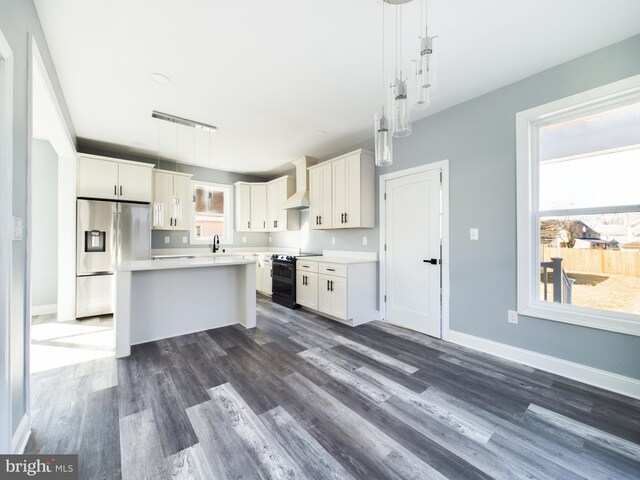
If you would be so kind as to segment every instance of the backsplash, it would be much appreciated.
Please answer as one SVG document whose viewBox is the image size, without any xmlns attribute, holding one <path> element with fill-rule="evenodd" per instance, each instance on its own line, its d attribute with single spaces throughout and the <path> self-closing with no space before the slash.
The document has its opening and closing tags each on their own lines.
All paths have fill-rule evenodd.
<svg viewBox="0 0 640 480">
<path fill-rule="evenodd" d="M 157 230 L 152 232 L 152 249 L 177 248 L 195 248 L 210 249 L 212 244 L 196 244 L 192 245 L 190 242 L 190 233 L 188 230 L 184 231 L 161 231 Z M 221 244 L 221 248 L 236 247 L 243 247 L 266 246 L 268 245 L 267 233 L 234 232 L 234 240 L 233 244 Z M 164 242 L 167 237 L 169 239 L 168 243 Z M 244 238 L 247 242 L 242 242 Z M 296 247 L 294 244 L 290 246 Z M 281 246 L 288 246 L 286 245 L 278 245 Z"/>
</svg>

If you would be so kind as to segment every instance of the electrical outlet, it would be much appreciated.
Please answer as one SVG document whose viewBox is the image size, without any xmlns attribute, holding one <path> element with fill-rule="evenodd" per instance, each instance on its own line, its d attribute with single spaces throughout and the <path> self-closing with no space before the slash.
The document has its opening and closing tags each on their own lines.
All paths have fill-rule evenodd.
<svg viewBox="0 0 640 480">
<path fill-rule="evenodd" d="M 368 239 L 367 236 L 363 236 L 362 239 L 362 243 L 365 247 L 368 243 Z"/>
<path fill-rule="evenodd" d="M 164 238 L 164 242 L 165 244 L 169 244 L 170 242 L 170 238 L 169 236 L 165 236 Z"/>
<path fill-rule="evenodd" d="M 183 236 L 182 239 L 182 243 L 185 244 L 188 242 L 188 238 L 185 236 Z"/>
<path fill-rule="evenodd" d="M 470 240 L 478 240 L 479 238 L 479 229 L 477 228 L 470 228 Z"/>
<path fill-rule="evenodd" d="M 512 310 L 508 310 L 508 323 L 513 324 L 518 324 L 518 316 L 517 312 Z"/>
<path fill-rule="evenodd" d="M 268 240 L 270 244 L 272 242 L 272 238 L 273 237 L 269 236 L 269 240 Z"/>
<path fill-rule="evenodd" d="M 332 237 L 331 239 L 332 245 L 335 245 L 336 241 L 335 237 Z"/>
<path fill-rule="evenodd" d="M 242 239 L 242 243 L 246 243 L 247 242 L 247 238 L 243 236 Z"/>
</svg>

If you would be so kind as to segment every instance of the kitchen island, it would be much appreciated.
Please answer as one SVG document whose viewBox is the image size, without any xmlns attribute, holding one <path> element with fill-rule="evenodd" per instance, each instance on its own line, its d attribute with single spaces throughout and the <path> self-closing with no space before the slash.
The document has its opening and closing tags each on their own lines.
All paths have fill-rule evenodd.
<svg viewBox="0 0 640 480">
<path fill-rule="evenodd" d="M 239 323 L 248 329 L 256 326 L 255 262 L 238 257 L 224 257 L 208 258 L 182 258 L 123 262 L 116 271 L 115 305 L 116 357 L 121 358 L 130 355 L 132 345 L 138 344 Z"/>
</svg>

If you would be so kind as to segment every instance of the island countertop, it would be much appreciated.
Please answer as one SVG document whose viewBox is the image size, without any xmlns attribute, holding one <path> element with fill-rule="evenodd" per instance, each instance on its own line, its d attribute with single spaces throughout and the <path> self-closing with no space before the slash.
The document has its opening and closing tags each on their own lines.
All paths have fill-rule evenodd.
<svg viewBox="0 0 640 480">
<path fill-rule="evenodd" d="M 129 271 L 130 272 L 138 271 L 159 270 L 180 269 L 191 268 L 214 267 L 255 264 L 254 260 L 243 259 L 241 255 L 235 256 L 194 258 L 166 258 L 151 260 L 146 260 L 123 262 L 117 267 L 116 271 L 123 272 Z"/>
</svg>

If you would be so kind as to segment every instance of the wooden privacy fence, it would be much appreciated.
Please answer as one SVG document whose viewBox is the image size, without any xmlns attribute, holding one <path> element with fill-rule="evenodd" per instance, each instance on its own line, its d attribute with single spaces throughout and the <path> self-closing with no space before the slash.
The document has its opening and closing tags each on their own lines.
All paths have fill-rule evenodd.
<svg viewBox="0 0 640 480">
<path fill-rule="evenodd" d="M 552 257 L 560 257 L 563 259 L 562 266 L 564 270 L 568 271 L 621 275 L 633 276 L 640 277 L 640 251 L 611 250 L 564 248 L 556 248 L 543 246 L 543 262 L 550 262 Z"/>
</svg>

